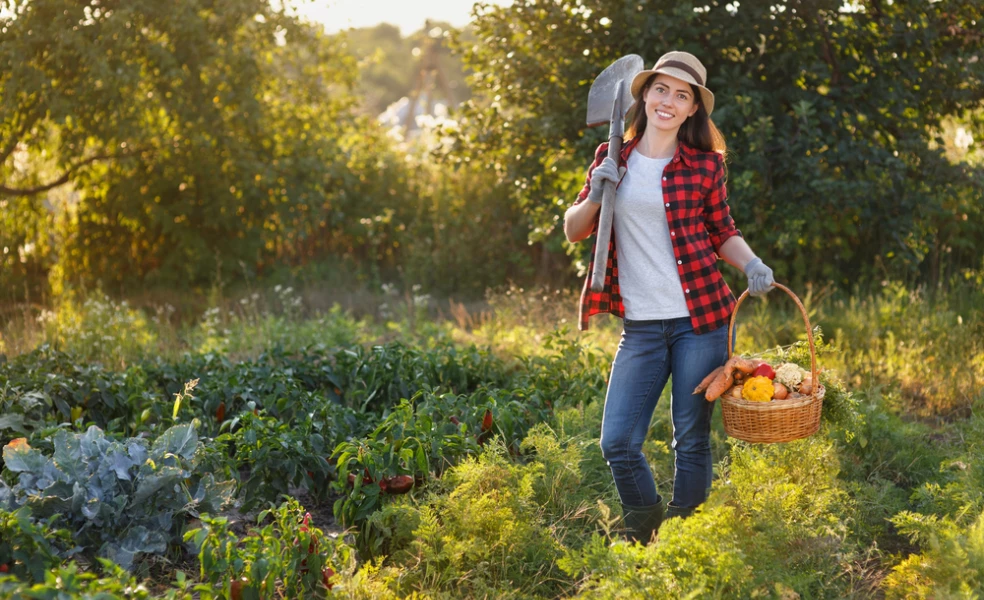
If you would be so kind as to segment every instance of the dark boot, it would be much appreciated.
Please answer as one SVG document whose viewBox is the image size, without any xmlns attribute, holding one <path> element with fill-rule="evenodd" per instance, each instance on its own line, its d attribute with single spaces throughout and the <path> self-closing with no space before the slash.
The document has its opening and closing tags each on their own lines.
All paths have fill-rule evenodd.
<svg viewBox="0 0 984 600">
<path fill-rule="evenodd" d="M 648 544 L 657 532 L 663 520 L 664 508 L 661 498 L 655 505 L 643 507 L 636 507 L 622 504 L 623 512 L 623 533 L 629 541 L 638 541 L 644 544 Z"/>
<path fill-rule="evenodd" d="M 666 519 L 677 517 L 685 518 L 690 516 L 696 510 L 695 507 L 687 508 L 679 507 L 669 503 L 667 506 L 665 516 Z"/>
</svg>

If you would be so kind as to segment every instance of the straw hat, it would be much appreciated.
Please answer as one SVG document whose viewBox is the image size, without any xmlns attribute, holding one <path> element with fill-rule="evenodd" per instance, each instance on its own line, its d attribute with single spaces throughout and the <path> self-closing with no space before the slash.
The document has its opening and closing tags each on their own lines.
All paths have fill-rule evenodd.
<svg viewBox="0 0 984 600">
<path fill-rule="evenodd" d="M 671 51 L 660 57 L 653 69 L 639 72 L 634 78 L 631 85 L 631 92 L 634 99 L 639 101 L 643 86 L 650 76 L 659 73 L 665 74 L 695 85 L 699 88 L 701 96 L 701 102 L 709 116 L 713 110 L 714 104 L 714 95 L 706 86 L 706 69 L 694 55 L 681 51 Z"/>
</svg>

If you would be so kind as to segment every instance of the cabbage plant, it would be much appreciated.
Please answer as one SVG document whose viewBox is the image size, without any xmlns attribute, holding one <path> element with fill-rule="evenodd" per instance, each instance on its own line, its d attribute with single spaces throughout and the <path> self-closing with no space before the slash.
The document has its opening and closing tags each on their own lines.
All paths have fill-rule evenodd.
<svg viewBox="0 0 984 600">
<path fill-rule="evenodd" d="M 17 474 L 13 485 L 0 479 L 0 507 L 11 510 L 27 505 L 37 519 L 60 515 L 57 525 L 71 530 L 77 543 L 87 551 L 107 558 L 129 570 L 140 554 L 163 554 L 171 543 L 180 543 L 185 523 L 202 512 L 217 513 L 231 500 L 235 487 L 235 481 L 216 482 L 212 473 L 197 470 L 202 447 L 193 424 L 182 424 L 171 427 L 152 442 L 141 438 L 131 438 L 119 441 L 108 438 L 102 430 L 92 425 L 84 434 L 58 430 L 52 438 L 53 451 L 50 456 L 18 439 L 3 448 L 7 480 L 12 472 Z"/>
</svg>

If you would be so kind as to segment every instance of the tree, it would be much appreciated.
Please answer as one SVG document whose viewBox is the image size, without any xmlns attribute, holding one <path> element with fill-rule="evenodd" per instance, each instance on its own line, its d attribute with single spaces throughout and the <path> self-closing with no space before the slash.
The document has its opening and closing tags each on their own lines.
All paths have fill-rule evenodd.
<svg viewBox="0 0 984 600">
<path fill-rule="evenodd" d="M 801 0 L 695 5 L 670 1 L 583 0 L 517 0 L 509 7 L 480 6 L 476 8 L 475 44 L 458 44 L 475 75 L 471 83 L 477 97 L 465 111 L 466 123 L 454 160 L 488 160 L 527 217 L 531 239 L 560 248 L 556 225 L 583 182 L 584 170 L 608 130 L 583 130 L 587 91 L 596 74 L 622 54 L 638 53 L 651 65 L 661 53 L 676 48 L 699 55 L 709 71 L 709 87 L 716 92 L 715 121 L 729 139 L 729 188 L 734 216 L 753 246 L 787 282 L 833 279 L 844 284 L 866 277 L 941 278 L 941 268 L 981 267 L 982 257 L 970 242 L 984 232 L 980 168 L 946 162 L 936 136 L 945 117 L 972 115 L 971 127 L 978 140 L 984 129 L 978 109 L 984 99 L 984 36 L 979 32 L 984 6 L 974 0 L 957 0 L 940 3 L 863 1 L 846 5 L 840 0 Z"/>
<path fill-rule="evenodd" d="M 47 192 L 70 183 L 78 193 L 78 201 L 59 214 L 64 245 L 57 260 L 65 277 L 88 277 L 118 284 L 124 281 L 203 282 L 218 270 L 240 270 L 239 260 L 259 269 L 271 257 L 294 253 L 300 239 L 314 234 L 330 215 L 336 180 L 345 178 L 347 156 L 337 143 L 353 125 L 355 62 L 336 42 L 285 14 L 289 5 L 275 11 L 267 0 L 186 0 L 164 3 L 151 0 L 3 0 L 8 15 L 0 23 L 0 196 L 21 215 L 43 215 Z M 23 230 L 21 240 L 40 234 Z"/>
</svg>

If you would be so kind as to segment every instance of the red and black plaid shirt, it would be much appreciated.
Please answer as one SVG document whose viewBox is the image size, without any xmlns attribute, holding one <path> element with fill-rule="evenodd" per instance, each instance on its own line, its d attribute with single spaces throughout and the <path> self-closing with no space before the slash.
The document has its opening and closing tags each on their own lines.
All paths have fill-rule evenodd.
<svg viewBox="0 0 984 600">
<path fill-rule="evenodd" d="M 736 301 L 716 265 L 719 248 L 730 237 L 741 234 L 735 227 L 728 204 L 722 155 L 716 152 L 704 152 L 680 142 L 674 157 L 664 170 L 662 183 L 663 199 L 679 276 L 695 333 L 705 333 L 728 323 Z M 621 318 L 625 316 L 618 280 L 616 236 L 613 228 L 610 239 L 604 287 L 600 293 L 590 290 L 590 280 L 594 265 L 597 237 L 592 245 L 591 260 L 581 296 L 579 316 L 579 330 L 587 330 L 589 316 L 607 311 Z M 608 141 L 598 146 L 594 161 L 588 170 L 585 184 L 574 204 L 582 203 L 588 197 L 592 172 L 607 156 Z M 639 136 L 625 144 L 620 154 L 619 167 L 626 166 L 626 161 L 638 142 Z M 596 217 L 592 234 L 597 233 L 598 221 Z"/>
</svg>

